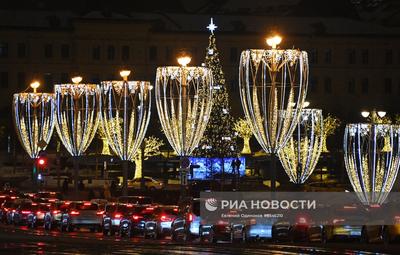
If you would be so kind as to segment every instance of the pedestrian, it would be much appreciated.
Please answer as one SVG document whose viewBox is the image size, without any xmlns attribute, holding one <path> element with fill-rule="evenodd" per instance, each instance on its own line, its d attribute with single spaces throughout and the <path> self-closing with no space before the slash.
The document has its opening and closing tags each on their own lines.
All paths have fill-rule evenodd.
<svg viewBox="0 0 400 255">
<path fill-rule="evenodd" d="M 110 200 L 111 198 L 110 188 L 107 180 L 104 184 L 104 197 L 106 200 Z"/>
<path fill-rule="evenodd" d="M 240 168 L 241 162 L 238 156 L 235 161 L 235 165 L 237 170 L 237 174 L 239 177 L 240 174 L 240 170 L 239 172 Z"/>
<path fill-rule="evenodd" d="M 62 189 L 65 194 L 69 193 L 68 192 L 68 187 L 69 183 L 68 185 L 68 180 L 66 177 L 63 182 Z"/>
</svg>

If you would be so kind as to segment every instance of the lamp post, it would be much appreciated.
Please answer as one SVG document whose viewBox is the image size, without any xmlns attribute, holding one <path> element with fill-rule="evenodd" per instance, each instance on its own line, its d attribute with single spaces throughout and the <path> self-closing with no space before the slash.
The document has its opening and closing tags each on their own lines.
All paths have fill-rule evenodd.
<svg viewBox="0 0 400 255">
<path fill-rule="evenodd" d="M 76 199 L 78 195 L 79 169 L 79 159 L 89 146 L 96 133 L 98 125 L 98 98 L 97 85 L 93 84 L 81 84 L 82 78 L 78 76 L 72 78 L 72 84 L 58 84 L 54 86 L 55 96 L 56 128 L 61 142 L 73 158 L 74 168 L 74 187 Z"/>
<path fill-rule="evenodd" d="M 202 137 L 210 116 L 212 104 L 212 89 L 213 81 L 211 71 L 205 67 L 187 67 L 191 59 L 189 56 L 185 55 L 178 58 L 179 66 L 158 67 L 156 74 L 156 90 L 155 92 L 157 109 L 162 128 L 170 144 L 177 154 L 181 159 L 180 167 L 181 177 L 181 198 L 185 197 L 187 185 L 187 174 L 190 163 L 188 157 L 193 151 Z"/>
<path fill-rule="evenodd" d="M 128 186 L 127 182 L 128 174 L 129 162 L 133 160 L 135 154 L 142 143 L 150 120 L 151 106 L 151 93 L 152 87 L 149 81 L 128 81 L 128 76 L 132 73 L 128 70 L 122 70 L 120 74 L 124 81 L 102 81 L 100 89 L 100 116 L 102 127 L 111 148 L 119 157 L 122 162 L 123 168 L 123 194 L 127 196 Z"/>
<path fill-rule="evenodd" d="M 40 151 L 45 150 L 51 138 L 54 127 L 54 94 L 48 93 L 38 93 L 37 90 L 41 84 L 36 80 L 29 85 L 33 89 L 33 93 L 20 93 L 14 94 L 13 101 L 13 111 L 14 123 L 17 134 L 23 148 L 33 160 L 32 183 L 35 190 L 37 187 L 37 166 L 36 162 Z"/>
<path fill-rule="evenodd" d="M 285 145 L 278 153 L 279 158 L 285 171 L 289 177 L 290 181 L 296 184 L 302 184 L 307 180 L 314 170 L 318 161 L 322 150 L 323 132 L 323 121 L 322 110 L 318 109 L 303 109 L 296 129 L 292 136 Z M 303 107 L 309 106 L 306 103 Z"/>
<path fill-rule="evenodd" d="M 240 94 L 242 105 L 245 115 L 256 138 L 265 152 L 271 155 L 271 190 L 275 190 L 276 168 L 276 155 L 283 147 L 291 136 L 298 122 L 305 98 L 308 84 L 308 58 L 306 52 L 295 49 L 290 49 L 282 50 L 277 48 L 282 39 L 280 36 L 276 35 L 265 40 L 272 49 L 252 49 L 244 50 L 241 54 L 239 69 L 239 80 Z"/>
</svg>

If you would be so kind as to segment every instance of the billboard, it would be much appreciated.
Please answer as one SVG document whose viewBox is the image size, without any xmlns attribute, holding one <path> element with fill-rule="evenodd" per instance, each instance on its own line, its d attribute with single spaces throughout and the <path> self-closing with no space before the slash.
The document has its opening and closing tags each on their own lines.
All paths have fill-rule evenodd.
<svg viewBox="0 0 400 255">
<path fill-rule="evenodd" d="M 201 180 L 217 178 L 222 174 L 223 168 L 225 175 L 233 174 L 231 175 L 235 174 L 232 162 L 238 159 L 233 157 L 231 158 L 210 158 L 194 157 L 190 157 L 191 165 L 199 165 L 199 168 L 193 168 L 193 176 L 189 175 L 189 179 L 194 179 Z M 244 176 L 245 172 L 245 157 L 239 157 L 240 162 L 239 169 L 240 176 Z"/>
</svg>

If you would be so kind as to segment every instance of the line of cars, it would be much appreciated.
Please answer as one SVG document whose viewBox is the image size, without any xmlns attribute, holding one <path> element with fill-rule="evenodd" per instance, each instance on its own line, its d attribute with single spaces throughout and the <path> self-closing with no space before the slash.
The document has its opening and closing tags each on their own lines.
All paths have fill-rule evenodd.
<svg viewBox="0 0 400 255">
<path fill-rule="evenodd" d="M 14 192 L 2 192 L 0 196 L 0 220 L 6 224 L 25 225 L 31 228 L 42 227 L 46 230 L 58 230 L 64 232 L 69 232 L 84 228 L 88 228 L 92 232 L 101 232 L 106 236 L 116 235 L 129 238 L 137 235 L 157 239 L 169 236 L 175 241 L 186 241 L 197 239 L 203 242 L 215 242 L 219 241 L 240 242 L 263 239 L 278 241 L 297 241 L 326 242 L 342 238 L 359 240 L 365 242 L 376 242 L 380 241 L 388 243 L 400 237 L 400 216 L 393 225 L 354 225 L 346 223 L 347 219 L 338 214 L 336 218 L 323 225 L 314 224 L 306 217 L 299 217 L 296 223 L 292 224 L 284 221 L 259 221 L 252 219 L 243 223 L 235 223 L 221 220 L 212 224 L 206 224 L 200 215 L 200 204 L 202 200 L 198 198 L 189 198 L 183 201 L 178 205 L 163 205 L 154 203 L 150 197 L 140 196 L 123 196 L 112 202 L 101 199 L 96 199 L 89 201 L 64 201 L 59 193 L 53 192 L 41 192 L 33 194 L 22 194 Z M 345 210 L 356 210 L 356 207 L 349 207 Z M 371 213 L 380 213 L 376 210 Z"/>
</svg>

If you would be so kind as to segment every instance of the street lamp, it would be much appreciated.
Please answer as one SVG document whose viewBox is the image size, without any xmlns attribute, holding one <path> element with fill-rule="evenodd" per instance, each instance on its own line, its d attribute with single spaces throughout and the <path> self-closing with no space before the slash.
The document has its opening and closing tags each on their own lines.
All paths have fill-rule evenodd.
<svg viewBox="0 0 400 255">
<path fill-rule="evenodd" d="M 60 139 L 64 146 L 73 158 L 74 168 L 74 181 L 75 195 L 77 196 L 78 192 L 79 172 L 79 159 L 89 146 L 96 133 L 98 125 L 98 98 L 97 85 L 93 84 L 81 84 L 82 77 L 78 76 L 73 78 L 72 79 L 73 84 L 58 84 L 54 86 L 55 98 L 56 128 Z"/>
<path fill-rule="evenodd" d="M 149 81 L 128 81 L 128 76 L 132 73 L 128 70 L 123 70 L 119 73 L 124 81 L 102 81 L 100 88 L 100 117 L 103 130 L 110 146 L 116 155 L 118 155 L 123 165 L 123 194 L 127 196 L 128 185 L 127 185 L 129 162 L 134 160 L 134 156 L 142 143 L 150 120 L 151 106 L 151 93 L 152 87 Z"/>
<path fill-rule="evenodd" d="M 286 144 L 278 153 L 279 158 L 285 171 L 289 177 L 290 181 L 296 184 L 302 184 L 307 180 L 314 170 L 318 162 L 322 150 L 323 132 L 323 121 L 322 110 L 318 109 L 302 109 L 300 119 L 297 125 L 297 128 Z"/>
<path fill-rule="evenodd" d="M 241 54 L 239 69 L 239 80 L 240 94 L 242 105 L 245 115 L 256 138 L 265 152 L 272 154 L 271 189 L 275 190 L 276 166 L 276 154 L 286 143 L 291 136 L 298 122 L 305 98 L 308 84 L 308 61 L 307 52 L 294 49 L 281 50 L 276 48 L 282 39 L 280 36 L 274 36 L 267 39 L 267 43 L 273 49 L 252 49 L 244 50 Z"/>
<path fill-rule="evenodd" d="M 54 94 L 48 93 L 36 93 L 41 83 L 34 81 L 29 85 L 33 89 L 33 93 L 18 93 L 13 95 L 13 116 L 16 132 L 22 146 L 34 162 L 32 180 L 36 189 L 37 179 L 37 167 L 36 162 L 39 155 L 40 151 L 45 150 L 51 138 L 54 127 Z"/>
<path fill-rule="evenodd" d="M 155 89 L 156 103 L 159 117 L 163 131 L 172 147 L 181 159 L 181 192 L 182 198 L 185 194 L 187 175 L 189 164 L 187 156 L 189 156 L 197 146 L 204 133 L 211 112 L 212 102 L 212 92 L 213 80 L 211 71 L 205 67 L 190 67 L 186 66 L 190 63 L 190 57 L 186 55 L 178 57 L 178 62 L 181 66 L 174 66 L 158 67 L 156 74 L 156 85 Z"/>
<path fill-rule="evenodd" d="M 384 117 L 386 116 L 386 112 L 384 111 L 380 111 L 372 110 L 371 112 L 369 111 L 363 111 L 361 112 L 361 116 L 365 118 L 369 118 L 371 122 L 376 123 L 380 123 L 382 122 Z"/>
</svg>

